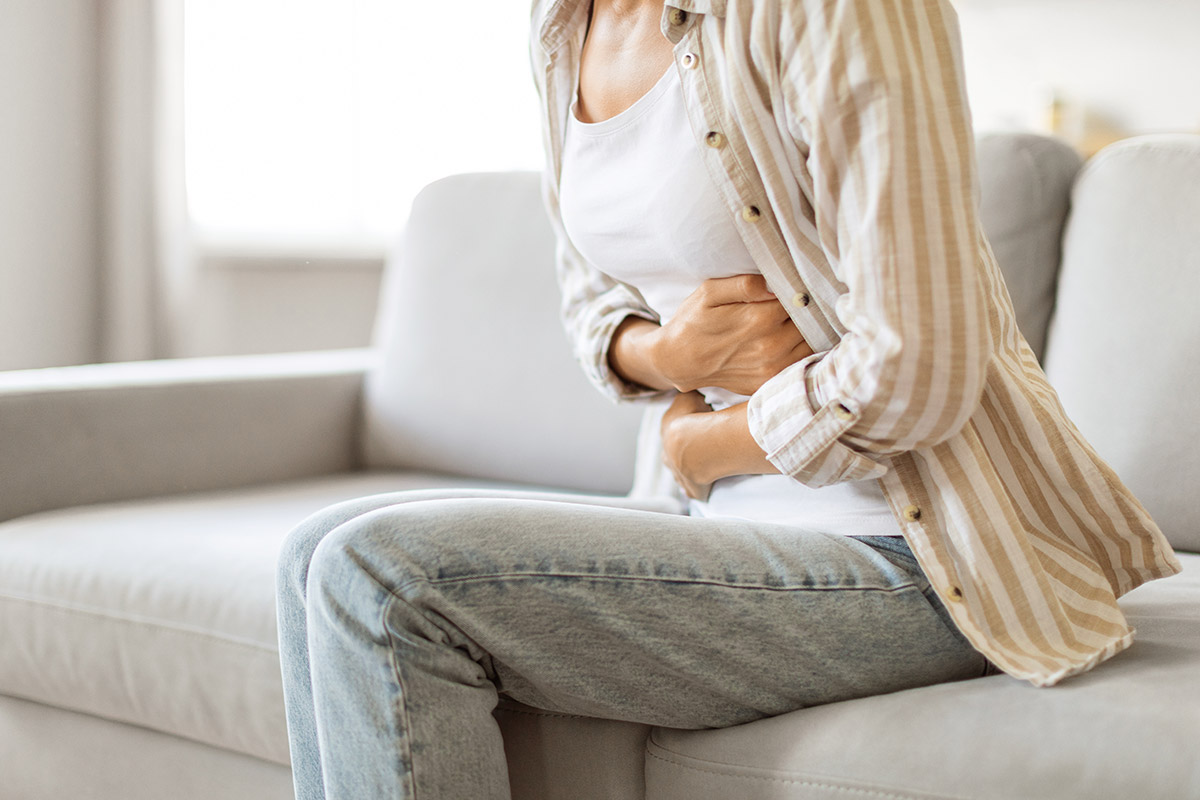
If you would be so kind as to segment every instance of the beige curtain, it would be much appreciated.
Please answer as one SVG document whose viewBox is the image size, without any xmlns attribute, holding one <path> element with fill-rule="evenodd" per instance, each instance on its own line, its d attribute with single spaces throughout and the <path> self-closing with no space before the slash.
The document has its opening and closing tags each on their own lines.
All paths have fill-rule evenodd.
<svg viewBox="0 0 1200 800">
<path fill-rule="evenodd" d="M 99 0 L 100 238 L 99 352 L 101 361 L 119 361 L 169 357 L 179 350 L 179 342 L 187 326 L 188 295 L 193 276 L 183 175 L 183 71 L 182 0 Z"/>
</svg>

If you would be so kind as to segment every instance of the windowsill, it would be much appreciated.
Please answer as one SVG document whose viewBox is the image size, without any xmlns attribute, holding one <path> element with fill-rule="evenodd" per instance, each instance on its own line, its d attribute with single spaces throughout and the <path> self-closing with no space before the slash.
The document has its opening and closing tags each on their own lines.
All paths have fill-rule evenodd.
<svg viewBox="0 0 1200 800">
<path fill-rule="evenodd" d="M 236 269 L 265 270 L 288 269 L 361 269 L 378 270 L 386 259 L 392 243 L 380 240 L 325 237 L 301 240 L 291 237 L 270 238 L 262 237 L 253 238 L 215 237 L 195 235 L 191 243 L 198 262 L 203 269 Z"/>
</svg>

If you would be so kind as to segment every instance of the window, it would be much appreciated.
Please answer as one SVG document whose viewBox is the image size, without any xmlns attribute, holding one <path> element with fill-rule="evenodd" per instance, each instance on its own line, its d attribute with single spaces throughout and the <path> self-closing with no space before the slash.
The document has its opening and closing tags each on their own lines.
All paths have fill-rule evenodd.
<svg viewBox="0 0 1200 800">
<path fill-rule="evenodd" d="M 185 150 L 188 203 L 197 241 L 288 246 L 380 246 L 401 227 L 413 195 L 426 183 L 448 174 L 474 170 L 540 169 L 542 158 L 537 106 L 527 55 L 528 3 L 463 0 L 454 4 L 397 0 L 186 0 L 184 15 Z"/>
</svg>

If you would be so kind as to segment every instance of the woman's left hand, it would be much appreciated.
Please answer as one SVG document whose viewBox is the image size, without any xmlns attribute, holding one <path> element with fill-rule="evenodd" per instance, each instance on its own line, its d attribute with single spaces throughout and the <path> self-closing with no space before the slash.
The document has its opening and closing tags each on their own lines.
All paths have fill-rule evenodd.
<svg viewBox="0 0 1200 800">
<path fill-rule="evenodd" d="M 663 449 L 663 461 L 688 496 L 694 499 L 707 499 L 712 483 L 722 478 L 737 475 L 754 475 L 778 473 L 776 467 L 770 463 L 750 433 L 747 420 L 747 404 L 743 403 L 718 411 L 712 410 L 698 392 L 679 393 L 663 416 L 661 430 Z"/>
<path fill-rule="evenodd" d="M 697 472 L 705 458 L 705 449 L 698 440 L 696 424 L 708 421 L 696 417 L 713 411 L 698 391 L 691 391 L 678 394 L 662 418 L 661 431 L 663 446 L 663 461 L 688 497 L 701 500 L 706 499 L 712 484 L 704 481 Z"/>
</svg>

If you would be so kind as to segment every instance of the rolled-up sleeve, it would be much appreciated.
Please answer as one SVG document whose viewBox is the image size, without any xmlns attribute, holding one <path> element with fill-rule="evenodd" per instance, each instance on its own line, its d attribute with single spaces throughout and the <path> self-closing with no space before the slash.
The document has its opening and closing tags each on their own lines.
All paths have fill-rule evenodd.
<svg viewBox="0 0 1200 800">
<path fill-rule="evenodd" d="M 748 417 L 752 434 L 776 468 L 811 486 L 883 476 L 888 455 L 935 445 L 959 431 L 979 405 L 992 349 L 981 271 L 985 246 L 977 218 L 973 142 L 953 11 L 944 0 L 887 3 L 876 0 L 830 0 L 794 5 L 793 19 L 784 14 L 784 79 L 797 85 L 798 107 L 790 109 L 796 145 L 807 151 L 817 227 L 822 247 L 847 288 L 835 310 L 846 332 L 833 348 L 791 366 L 763 385 L 750 399 Z"/>
<path fill-rule="evenodd" d="M 576 357 L 590 381 L 609 398 L 617 401 L 660 396 L 661 392 L 627 382 L 612 370 L 609 364 L 609 348 L 615 331 L 628 316 L 636 316 L 657 322 L 657 316 L 628 286 L 612 279 L 589 263 L 570 242 L 563 227 L 552 173 L 549 167 L 543 174 L 543 194 L 556 238 L 556 271 L 562 299 L 560 310 L 562 319 Z"/>
<path fill-rule="evenodd" d="M 539 38 L 544 11 L 541 0 L 535 0 L 531 17 L 530 47 L 531 65 L 542 113 L 542 130 L 546 164 L 542 174 L 542 193 L 545 207 L 556 241 L 555 266 L 562 299 L 560 310 L 562 321 L 576 357 L 590 381 L 604 394 L 615 401 L 656 397 L 664 393 L 626 382 L 609 367 L 609 349 L 615 331 L 627 317 L 634 316 L 657 322 L 657 317 L 636 292 L 597 269 L 573 246 L 566 232 L 561 215 L 558 187 L 558 162 L 562 143 L 555 133 L 554 116 L 559 113 L 547 82 L 546 56 Z"/>
</svg>

